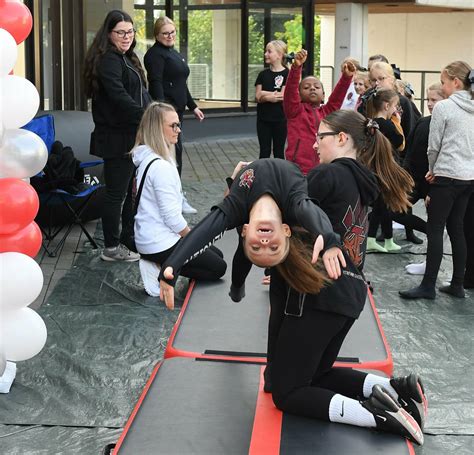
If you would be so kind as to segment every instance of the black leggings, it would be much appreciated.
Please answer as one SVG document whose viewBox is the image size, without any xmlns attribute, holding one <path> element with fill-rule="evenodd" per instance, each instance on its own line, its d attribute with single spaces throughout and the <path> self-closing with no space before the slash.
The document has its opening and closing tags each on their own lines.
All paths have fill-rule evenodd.
<svg viewBox="0 0 474 455">
<path fill-rule="evenodd" d="M 279 158 L 284 159 L 284 150 L 287 134 L 287 127 L 286 120 L 282 122 L 269 122 L 261 120 L 257 120 L 257 132 L 260 148 L 260 152 L 259 159 L 266 158 L 270 158 L 272 149 L 272 140 L 273 142 L 273 154 L 274 158 Z"/>
<path fill-rule="evenodd" d="M 269 326 L 268 355 L 273 400 L 276 406 L 283 411 L 297 415 L 324 420 L 329 420 L 328 410 L 331 399 L 337 393 L 354 399 L 363 398 L 363 385 L 367 374 L 347 368 L 334 368 L 333 366 L 345 338 L 355 320 L 340 314 L 319 311 L 306 304 L 301 317 L 285 315 L 286 287 L 282 285 L 278 274 L 273 273 L 270 292 L 271 310 Z"/>
<path fill-rule="evenodd" d="M 220 250 L 214 246 L 211 246 L 198 256 L 184 265 L 180 271 L 180 275 L 198 280 L 214 281 L 222 277 L 226 271 L 227 265 Z M 180 242 L 179 241 L 173 246 L 165 251 L 153 254 L 141 254 L 141 258 L 157 263 L 159 265 L 163 264 Z"/>
<path fill-rule="evenodd" d="M 134 216 L 132 204 L 132 179 L 135 168 L 130 156 L 125 157 L 111 158 L 105 158 L 103 167 L 106 190 L 102 215 L 102 225 L 105 247 L 114 247 L 122 243 L 128 244 L 133 232 L 133 228 Z M 120 224 L 122 227 L 122 232 L 120 229 Z"/>
<path fill-rule="evenodd" d="M 392 212 L 388 208 L 383 199 L 380 195 L 374 203 L 372 211 L 370 215 L 368 234 L 368 237 L 376 237 L 377 231 L 380 224 L 382 232 L 385 239 L 389 239 L 393 237 L 392 218 Z"/>
<path fill-rule="evenodd" d="M 465 281 L 467 282 L 474 283 L 474 191 L 470 197 L 464 218 L 464 230 L 466 241 L 467 257 L 465 273 Z"/>
<path fill-rule="evenodd" d="M 422 285 L 434 289 L 442 258 L 443 252 L 443 232 L 446 225 L 452 248 L 453 272 L 451 281 L 453 285 L 463 285 L 467 254 L 466 249 L 466 241 L 463 228 L 465 212 L 474 186 L 468 182 L 446 178 L 437 177 L 435 181 L 431 186 L 429 191 L 430 201 L 427 208 L 428 213 L 427 232 L 428 243 L 427 250 L 427 263 Z"/>
</svg>

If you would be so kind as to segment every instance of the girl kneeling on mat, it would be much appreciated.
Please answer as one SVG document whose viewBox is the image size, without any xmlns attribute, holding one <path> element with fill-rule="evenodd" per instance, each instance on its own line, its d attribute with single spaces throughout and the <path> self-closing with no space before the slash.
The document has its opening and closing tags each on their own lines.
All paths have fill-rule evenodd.
<svg viewBox="0 0 474 455">
<path fill-rule="evenodd" d="M 137 169 L 138 207 L 136 207 L 135 224 L 135 242 L 141 257 L 139 264 L 142 278 L 146 292 L 151 296 L 158 297 L 160 293 L 159 280 L 160 266 L 171 254 L 181 239 L 189 233 L 190 229 L 182 214 L 182 189 L 173 151 L 181 130 L 178 115 L 172 105 L 155 102 L 149 105 L 144 114 L 137 133 L 135 146 L 132 152 L 133 161 Z M 210 248 L 200 256 L 188 262 L 180 271 L 181 275 L 200 280 L 217 280 L 225 274 L 226 266 L 222 253 L 216 248 Z"/>
<path fill-rule="evenodd" d="M 308 173 L 308 192 L 311 197 L 317 199 L 331 221 L 334 229 L 341 237 L 347 265 L 340 277 L 317 294 L 312 292 L 311 269 L 301 277 L 282 264 L 272 269 L 270 288 L 271 311 L 269 328 L 268 355 L 269 366 L 265 372 L 265 391 L 271 391 L 275 405 L 283 411 L 301 416 L 377 429 L 402 435 L 419 444 L 423 443 L 423 428 L 427 406 L 421 382 L 415 374 L 391 379 L 346 368 L 334 368 L 333 366 L 345 337 L 363 309 L 367 293 L 367 287 L 361 271 L 364 262 L 367 238 L 367 214 L 369 204 L 377 198 L 380 186 L 385 199 L 391 208 L 405 208 L 409 206 L 408 197 L 412 184 L 411 178 L 393 159 L 390 143 L 380 132 L 376 123 L 353 111 L 341 110 L 328 115 L 321 123 L 315 144 L 322 164 Z M 289 250 L 301 258 L 305 258 L 308 265 L 312 241 L 306 232 L 297 246 Z M 365 166 L 364 161 L 374 166 L 378 178 Z"/>
</svg>

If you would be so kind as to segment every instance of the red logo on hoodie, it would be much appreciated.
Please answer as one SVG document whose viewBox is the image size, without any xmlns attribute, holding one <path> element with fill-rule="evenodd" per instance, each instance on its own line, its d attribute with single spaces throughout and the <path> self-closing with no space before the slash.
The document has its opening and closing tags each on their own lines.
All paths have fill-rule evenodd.
<svg viewBox="0 0 474 455">
<path fill-rule="evenodd" d="M 349 205 L 343 220 L 343 224 L 346 229 L 346 234 L 344 235 L 343 242 L 346 249 L 351 259 L 357 267 L 362 263 L 363 256 L 361 249 L 366 236 L 368 215 L 365 209 L 360 207 L 360 201 L 358 200 L 354 209 Z"/>
<path fill-rule="evenodd" d="M 239 185 L 240 187 L 244 187 L 250 189 L 252 185 L 255 178 L 254 170 L 252 169 L 247 169 L 246 171 L 241 174 L 240 179 Z"/>
</svg>

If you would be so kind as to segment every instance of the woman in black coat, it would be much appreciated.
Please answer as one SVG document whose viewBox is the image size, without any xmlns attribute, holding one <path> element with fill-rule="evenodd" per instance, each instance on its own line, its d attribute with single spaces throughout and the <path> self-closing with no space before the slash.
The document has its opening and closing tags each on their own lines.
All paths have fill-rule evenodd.
<svg viewBox="0 0 474 455">
<path fill-rule="evenodd" d="M 193 112 L 196 118 L 200 121 L 204 120 L 204 114 L 197 106 L 192 97 L 186 84 L 190 71 L 188 66 L 184 59 L 174 48 L 176 37 L 176 28 L 174 22 L 165 15 L 156 20 L 154 27 L 155 44 L 147 51 L 144 57 L 144 63 L 147 73 L 150 93 L 153 99 L 159 101 L 164 101 L 174 106 L 178 114 L 181 125 L 186 107 Z M 176 145 L 176 159 L 179 173 L 181 176 L 182 164 L 182 154 L 183 150 L 181 134 Z M 183 213 L 196 213 L 196 210 L 191 207 L 183 197 Z"/>
<path fill-rule="evenodd" d="M 98 31 L 87 53 L 85 61 L 84 78 L 86 95 L 92 99 L 92 112 L 95 128 L 91 136 L 91 153 L 104 158 L 104 175 L 106 190 L 102 219 L 105 247 L 100 257 L 106 261 L 126 261 L 130 262 L 139 260 L 139 255 L 129 250 L 125 244 L 130 244 L 133 233 L 132 178 L 135 169 L 129 153 L 133 147 L 138 126 L 145 108 L 151 100 L 145 86 L 144 72 L 137 56 L 133 50 L 136 44 L 132 18 L 126 13 L 118 9 L 108 12 L 103 24 Z"/>
</svg>

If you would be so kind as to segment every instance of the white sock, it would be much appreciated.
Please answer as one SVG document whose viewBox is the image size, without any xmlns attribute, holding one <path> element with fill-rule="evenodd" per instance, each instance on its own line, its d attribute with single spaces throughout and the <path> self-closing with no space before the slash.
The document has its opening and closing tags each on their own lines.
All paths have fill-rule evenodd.
<svg viewBox="0 0 474 455">
<path fill-rule="evenodd" d="M 408 264 L 405 268 L 407 272 L 407 273 L 415 275 L 422 275 L 425 273 L 426 267 L 426 262 L 421 262 L 423 263 L 416 263 Z"/>
<path fill-rule="evenodd" d="M 367 374 L 364 382 L 363 389 L 363 395 L 365 398 L 369 398 L 372 392 L 373 386 L 377 384 L 383 386 L 397 401 L 398 395 L 394 388 L 390 385 L 390 379 L 372 374 Z"/>
<path fill-rule="evenodd" d="M 352 425 L 375 428 L 376 424 L 373 414 L 363 407 L 358 401 L 336 393 L 330 401 L 329 410 L 329 420 L 332 422 L 342 423 Z"/>
</svg>

